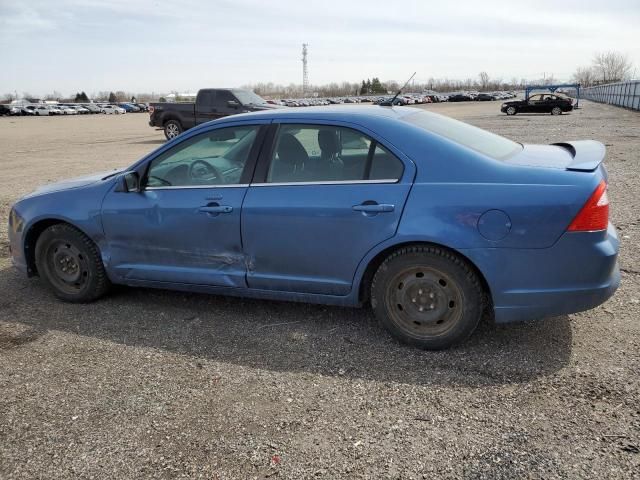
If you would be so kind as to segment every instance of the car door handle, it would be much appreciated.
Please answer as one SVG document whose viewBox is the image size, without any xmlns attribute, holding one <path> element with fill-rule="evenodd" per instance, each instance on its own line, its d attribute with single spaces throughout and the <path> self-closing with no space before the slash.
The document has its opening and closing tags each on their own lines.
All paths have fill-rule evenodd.
<svg viewBox="0 0 640 480">
<path fill-rule="evenodd" d="M 233 207 L 232 206 L 222 205 L 218 205 L 214 206 L 208 206 L 200 207 L 199 210 L 200 212 L 212 214 L 213 213 L 229 213 L 233 211 Z"/>
<path fill-rule="evenodd" d="M 370 204 L 366 203 L 361 204 L 353 206 L 352 209 L 356 211 L 371 213 L 389 212 L 393 212 L 396 207 L 392 204 L 382 204 L 372 203 Z"/>
</svg>

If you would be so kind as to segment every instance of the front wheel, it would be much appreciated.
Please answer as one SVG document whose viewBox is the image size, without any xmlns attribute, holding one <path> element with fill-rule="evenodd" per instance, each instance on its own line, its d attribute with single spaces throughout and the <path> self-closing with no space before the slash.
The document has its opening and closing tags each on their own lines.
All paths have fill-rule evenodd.
<svg viewBox="0 0 640 480">
<path fill-rule="evenodd" d="M 506 109 L 507 116 L 508 115 L 515 115 L 517 113 L 517 109 L 515 107 L 511 106 Z"/>
<path fill-rule="evenodd" d="M 68 224 L 56 224 L 44 230 L 37 240 L 35 252 L 36 266 L 40 276 L 57 297 L 65 301 L 77 303 L 83 303 L 93 301 L 106 293 L 110 285 L 102 261 L 100 254 L 94 242 L 81 232 Z"/>
<path fill-rule="evenodd" d="M 557 107 L 553 107 L 552 111 L 551 109 L 551 114 L 554 115 L 561 115 L 562 113 L 562 112 L 561 108 L 556 106 Z"/>
<path fill-rule="evenodd" d="M 165 136 L 167 140 L 171 140 L 181 134 L 183 130 L 181 125 L 178 121 L 174 120 L 168 120 L 164 126 L 164 130 Z"/>
<path fill-rule="evenodd" d="M 467 339 L 476 328 L 484 309 L 484 293 L 479 278 L 467 262 L 450 252 L 436 247 L 412 247 L 402 249 L 392 254 L 383 262 L 374 276 L 371 289 L 371 303 L 375 314 L 380 324 L 396 338 L 403 342 L 423 349 L 436 350 L 448 348 Z"/>
</svg>

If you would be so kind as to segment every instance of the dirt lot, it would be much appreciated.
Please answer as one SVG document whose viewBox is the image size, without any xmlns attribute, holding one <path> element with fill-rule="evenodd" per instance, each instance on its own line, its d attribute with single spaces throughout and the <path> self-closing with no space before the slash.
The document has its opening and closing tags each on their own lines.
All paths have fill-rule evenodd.
<svg viewBox="0 0 640 480">
<path fill-rule="evenodd" d="M 375 324 L 370 311 L 122 288 L 103 300 L 87 306 L 67 305 L 54 300 L 36 280 L 27 280 L 9 267 L 5 227 L 0 232 L 0 478 L 290 478 L 490 478 L 639 478 L 640 470 L 640 177 L 640 114 L 586 102 L 583 109 L 562 117 L 498 114 L 499 104 L 488 103 L 431 105 L 427 107 L 520 141 L 543 143 L 568 139 L 595 138 L 607 144 L 612 215 L 621 235 L 623 283 L 614 299 L 590 312 L 525 324 L 502 326 L 483 324 L 469 342 L 454 350 L 437 353 L 422 352 L 396 344 Z M 10 203 L 38 185 L 58 179 L 126 165 L 162 143 L 162 134 L 147 127 L 145 114 L 57 118 L 0 118 L 1 157 L 0 220 L 5 226 Z"/>
</svg>

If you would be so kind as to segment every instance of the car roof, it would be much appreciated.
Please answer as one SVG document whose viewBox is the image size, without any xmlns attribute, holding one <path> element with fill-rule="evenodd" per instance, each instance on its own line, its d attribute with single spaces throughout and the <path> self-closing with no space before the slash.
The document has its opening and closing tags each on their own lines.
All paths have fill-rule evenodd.
<svg viewBox="0 0 640 480">
<path fill-rule="evenodd" d="M 372 105 L 331 105 L 329 106 L 314 106 L 303 109 L 292 109 L 286 108 L 265 110 L 240 114 L 224 118 L 223 120 L 233 121 L 240 119 L 244 120 L 252 118 L 261 119 L 299 119 L 353 121 L 356 123 L 364 118 L 377 119 L 383 118 L 390 119 L 398 119 L 411 114 L 421 112 L 432 115 L 432 113 L 407 107 L 391 107 Z"/>
</svg>

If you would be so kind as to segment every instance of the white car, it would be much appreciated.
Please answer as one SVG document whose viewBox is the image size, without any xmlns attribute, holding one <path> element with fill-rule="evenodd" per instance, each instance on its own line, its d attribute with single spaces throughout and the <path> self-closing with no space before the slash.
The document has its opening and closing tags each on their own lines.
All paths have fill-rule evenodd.
<svg viewBox="0 0 640 480">
<path fill-rule="evenodd" d="M 89 112 L 89 110 L 79 105 L 68 106 L 75 110 L 79 114 L 88 114 Z"/>
<path fill-rule="evenodd" d="M 56 105 L 48 105 L 47 107 L 49 111 L 49 115 L 59 115 L 63 114 L 62 110 Z"/>
<path fill-rule="evenodd" d="M 49 116 L 51 113 L 48 107 L 43 105 L 39 106 L 33 106 L 34 114 L 37 116 Z"/>
<path fill-rule="evenodd" d="M 125 114 L 126 112 L 127 111 L 123 108 L 113 105 L 103 105 L 101 108 L 101 112 L 105 114 Z"/>
<path fill-rule="evenodd" d="M 62 105 L 58 107 L 64 115 L 77 115 L 78 113 L 74 108 L 64 105 Z"/>
</svg>

